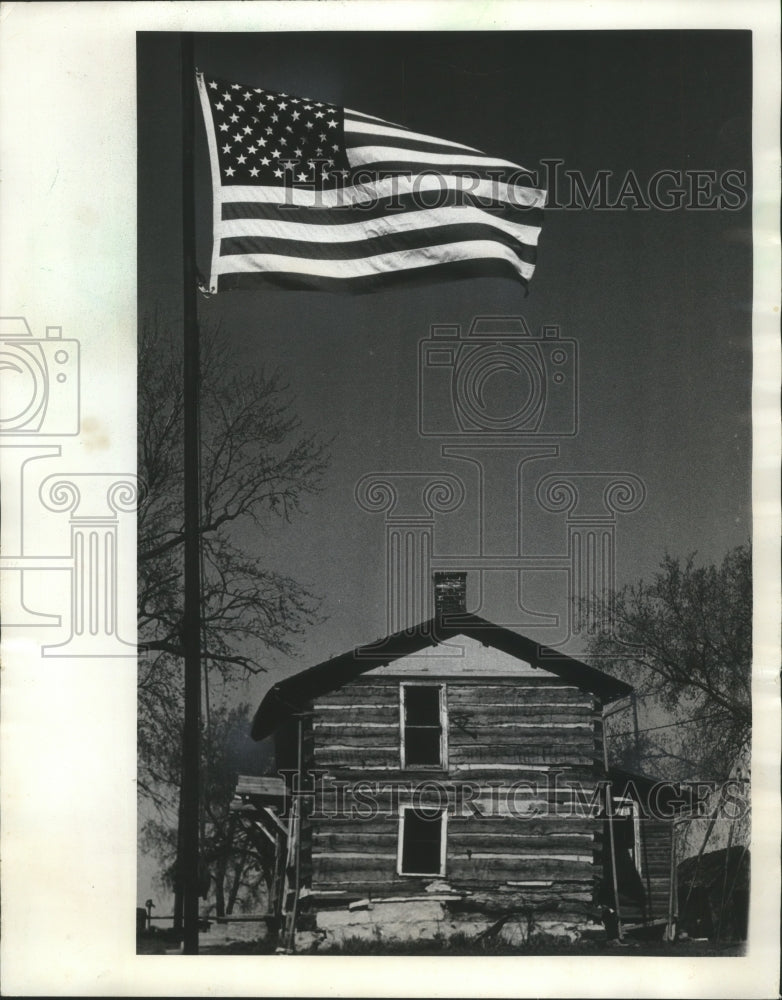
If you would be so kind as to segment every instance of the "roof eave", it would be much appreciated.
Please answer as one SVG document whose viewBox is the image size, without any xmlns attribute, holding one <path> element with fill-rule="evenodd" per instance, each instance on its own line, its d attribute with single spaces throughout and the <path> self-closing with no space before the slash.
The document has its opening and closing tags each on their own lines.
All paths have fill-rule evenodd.
<svg viewBox="0 0 782 1000">
<path fill-rule="evenodd" d="M 554 672 L 576 686 L 600 696 L 606 704 L 633 693 L 632 686 L 568 656 L 534 642 L 526 637 L 472 614 L 467 614 L 444 619 L 432 618 L 413 629 L 398 632 L 382 640 L 361 646 L 309 668 L 275 684 L 264 697 L 254 717 L 251 732 L 252 738 L 257 741 L 273 733 L 296 711 L 300 711 L 311 698 L 338 689 L 368 671 L 387 664 L 426 647 L 436 645 L 442 640 L 463 634 L 531 663 L 533 667 Z M 309 680 L 306 699 L 286 699 L 286 688 Z"/>
</svg>

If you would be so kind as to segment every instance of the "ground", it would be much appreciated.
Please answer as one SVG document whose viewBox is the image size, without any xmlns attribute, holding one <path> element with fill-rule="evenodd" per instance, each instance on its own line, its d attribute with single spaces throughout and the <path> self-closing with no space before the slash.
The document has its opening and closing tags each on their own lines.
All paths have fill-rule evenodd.
<svg viewBox="0 0 782 1000">
<path fill-rule="evenodd" d="M 746 944 L 702 941 L 683 941 L 672 944 L 661 942 L 630 942 L 621 945 L 615 942 L 586 941 L 574 944 L 560 944 L 547 940 L 534 941 L 523 947 L 494 943 L 476 944 L 472 942 L 422 942 L 380 946 L 374 942 L 356 941 L 328 951 L 318 952 L 324 954 L 359 955 L 478 956 L 505 955 L 509 956 L 540 955 L 613 955 L 667 957 L 732 957 L 744 955 Z M 274 947 L 266 941 L 244 941 L 213 945 L 202 941 L 201 955 L 233 955 L 274 954 Z M 154 939 L 139 939 L 138 954 L 180 954 L 173 944 Z"/>
</svg>

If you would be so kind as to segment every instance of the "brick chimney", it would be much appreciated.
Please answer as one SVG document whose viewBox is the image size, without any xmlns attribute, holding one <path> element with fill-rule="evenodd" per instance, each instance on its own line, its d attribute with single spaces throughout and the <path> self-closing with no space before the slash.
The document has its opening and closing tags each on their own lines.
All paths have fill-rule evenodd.
<svg viewBox="0 0 782 1000">
<path fill-rule="evenodd" d="M 434 605 L 436 618 L 440 618 L 446 615 L 462 615 L 467 613 L 466 602 L 466 587 L 467 573 L 446 571 L 433 573 L 434 589 Z"/>
</svg>

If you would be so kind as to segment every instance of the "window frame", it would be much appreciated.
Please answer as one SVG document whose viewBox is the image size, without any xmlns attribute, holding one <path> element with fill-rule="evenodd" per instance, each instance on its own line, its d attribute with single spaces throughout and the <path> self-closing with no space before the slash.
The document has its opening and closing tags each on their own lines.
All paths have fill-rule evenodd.
<svg viewBox="0 0 782 1000">
<path fill-rule="evenodd" d="M 423 770 L 439 772 L 448 770 L 448 721 L 447 684 L 425 680 L 400 681 L 399 691 L 400 762 L 401 770 Z M 405 722 L 406 716 L 405 690 L 411 687 L 424 687 L 437 688 L 439 692 L 440 744 L 440 761 L 436 764 L 408 764 L 406 760 Z"/>
<path fill-rule="evenodd" d="M 631 819 L 633 826 L 633 862 L 640 876 L 644 875 L 642 859 L 642 851 L 640 821 L 640 811 L 638 802 L 630 796 L 615 796 L 613 800 L 613 818 Z M 618 814 L 617 809 L 623 810 Z"/>
<path fill-rule="evenodd" d="M 397 864 L 397 874 L 404 877 L 442 878 L 446 876 L 447 828 L 448 812 L 446 808 L 439 811 L 440 831 L 440 843 L 439 872 L 412 872 L 403 870 L 405 817 L 407 812 L 417 812 L 413 805 L 400 805 L 398 829 Z"/>
</svg>

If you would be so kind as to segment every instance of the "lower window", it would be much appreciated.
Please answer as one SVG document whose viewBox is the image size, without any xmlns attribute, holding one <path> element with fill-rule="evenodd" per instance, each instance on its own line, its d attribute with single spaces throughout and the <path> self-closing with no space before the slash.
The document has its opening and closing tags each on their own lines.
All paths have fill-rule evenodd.
<svg viewBox="0 0 782 1000">
<path fill-rule="evenodd" d="M 398 873 L 406 875 L 424 875 L 441 876 L 445 874 L 446 812 L 434 814 L 419 812 L 410 807 L 404 807 L 400 815 L 398 855 Z"/>
</svg>

